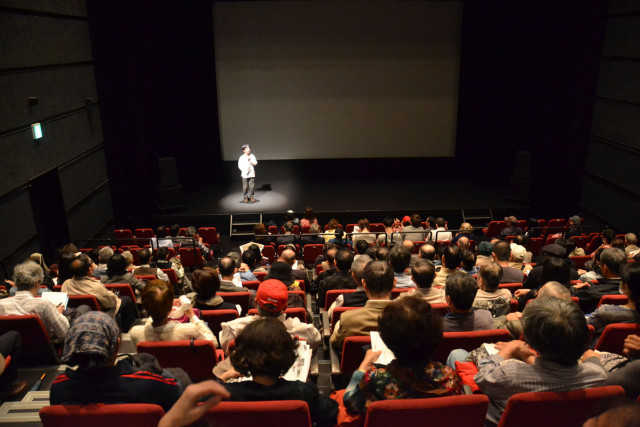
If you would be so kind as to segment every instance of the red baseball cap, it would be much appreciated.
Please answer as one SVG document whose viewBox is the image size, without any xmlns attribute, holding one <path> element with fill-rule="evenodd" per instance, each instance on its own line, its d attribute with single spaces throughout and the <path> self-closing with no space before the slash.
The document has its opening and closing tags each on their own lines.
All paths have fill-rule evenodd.
<svg viewBox="0 0 640 427">
<path fill-rule="evenodd" d="M 281 281 L 274 279 L 270 279 L 262 282 L 259 287 L 256 296 L 256 300 L 260 307 L 267 311 L 274 313 L 281 312 L 287 307 L 288 299 L 288 291 L 286 285 Z"/>
</svg>

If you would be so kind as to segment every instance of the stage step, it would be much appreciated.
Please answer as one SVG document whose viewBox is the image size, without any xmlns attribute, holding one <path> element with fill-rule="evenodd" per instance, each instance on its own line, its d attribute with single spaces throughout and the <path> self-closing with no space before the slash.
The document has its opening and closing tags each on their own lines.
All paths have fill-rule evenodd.
<svg viewBox="0 0 640 427">
<path fill-rule="evenodd" d="M 467 209 L 467 213 L 463 208 L 461 211 L 463 222 L 467 222 L 476 227 L 486 227 L 489 222 L 493 221 L 493 213 L 490 207 L 487 212 L 486 210 L 472 209 L 471 210 Z"/>
<path fill-rule="evenodd" d="M 230 214 L 230 226 L 229 228 L 230 232 L 229 236 L 253 236 L 253 226 L 258 223 L 262 223 L 262 213 L 242 213 L 240 214 Z"/>
</svg>

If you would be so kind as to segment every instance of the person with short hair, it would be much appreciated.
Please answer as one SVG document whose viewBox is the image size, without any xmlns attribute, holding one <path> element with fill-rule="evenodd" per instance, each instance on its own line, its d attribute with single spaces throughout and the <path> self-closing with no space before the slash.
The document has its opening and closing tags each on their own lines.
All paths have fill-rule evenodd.
<svg viewBox="0 0 640 427">
<path fill-rule="evenodd" d="M 389 251 L 389 263 L 393 269 L 396 282 L 396 288 L 415 288 L 415 283 L 411 280 L 411 276 L 407 272 L 411 262 L 411 251 L 402 245 L 394 245 Z M 413 248 L 413 243 L 410 244 Z M 411 242 L 409 239 L 407 242 Z"/>
<path fill-rule="evenodd" d="M 413 242 L 424 241 L 426 234 L 425 229 L 421 226 L 422 220 L 419 214 L 415 213 L 411 217 L 409 226 L 403 227 L 401 236 L 403 240 L 409 240 Z"/>
<path fill-rule="evenodd" d="M 340 249 L 335 256 L 335 261 L 336 271 L 319 282 L 318 296 L 318 304 L 321 308 L 325 306 L 325 300 L 327 291 L 337 289 L 356 289 L 358 286 L 353 277 L 350 270 L 354 260 L 354 256 L 352 252 L 347 249 Z"/>
<path fill-rule="evenodd" d="M 602 251 L 599 263 L 602 277 L 598 278 L 597 283 L 591 283 L 589 282 L 576 284 L 570 288 L 572 295 L 578 297 L 585 313 L 590 313 L 595 310 L 600 299 L 603 295 L 618 294 L 620 293 L 621 278 L 620 274 L 623 268 L 627 263 L 627 255 L 623 250 L 616 248 L 607 248 Z"/>
<path fill-rule="evenodd" d="M 138 276 L 145 275 L 155 276 L 156 278 L 164 281 L 169 282 L 169 278 L 160 268 L 156 267 L 151 267 L 150 263 L 153 259 L 153 254 L 148 248 L 144 248 L 138 251 L 138 255 L 140 262 L 140 266 L 133 270 L 133 274 Z"/>
<path fill-rule="evenodd" d="M 386 305 L 391 302 L 391 294 L 395 284 L 395 280 L 392 268 L 388 263 L 381 261 L 373 261 L 366 265 L 362 282 L 364 288 L 367 295 L 368 299 L 364 307 L 343 313 L 340 319 L 334 328 L 334 331 L 330 338 L 330 342 L 338 351 L 342 351 L 342 347 L 345 339 L 350 336 L 368 336 L 370 331 L 377 329 L 377 319 Z"/>
<path fill-rule="evenodd" d="M 498 241 L 493 244 L 492 256 L 494 262 L 499 264 L 503 270 L 503 275 L 500 283 L 523 283 L 523 272 L 520 270 L 509 266 L 509 262 L 512 260 L 511 253 L 511 248 L 509 243 L 502 241 Z"/>
<path fill-rule="evenodd" d="M 442 268 L 438 271 L 434 280 L 434 284 L 438 286 L 444 286 L 449 276 L 457 272 L 462 262 L 462 252 L 458 246 L 454 245 L 450 245 L 441 249 L 442 253 L 441 258 Z"/>
<path fill-rule="evenodd" d="M 401 293 L 397 298 L 414 297 L 419 298 L 429 303 L 445 303 L 444 287 L 438 286 L 432 286 L 435 276 L 435 267 L 431 261 L 424 259 L 418 259 L 411 270 L 411 278 L 417 287 L 406 292 Z"/>
<path fill-rule="evenodd" d="M 420 247 L 418 255 L 421 258 L 432 262 L 436 267 L 442 265 L 440 260 L 437 256 L 437 252 L 435 246 L 431 243 L 425 243 Z"/>
<path fill-rule="evenodd" d="M 365 240 L 368 244 L 372 244 L 376 242 L 376 235 L 370 232 L 369 228 L 370 224 L 368 219 L 364 218 L 359 220 L 357 225 L 354 229 L 354 233 L 352 237 L 353 244 L 355 244 L 360 240 Z"/>
<path fill-rule="evenodd" d="M 444 332 L 452 332 L 475 331 L 493 329 L 493 321 L 491 313 L 487 310 L 474 310 L 472 307 L 478 288 L 475 280 L 470 276 L 462 272 L 456 272 L 446 278 L 445 295 L 446 301 L 449 306 L 450 312 L 446 314 L 443 320 L 444 328 Z"/>
<path fill-rule="evenodd" d="M 490 262 L 494 262 L 492 255 L 493 251 L 493 247 L 491 243 L 487 241 L 483 241 L 478 244 L 477 250 L 476 267 L 480 267 L 486 263 Z"/>
<path fill-rule="evenodd" d="M 462 260 L 460 270 L 470 275 L 475 275 L 478 271 L 478 267 L 476 267 L 476 256 L 474 252 L 466 249 L 462 249 Z"/>
<path fill-rule="evenodd" d="M 107 264 L 109 260 L 114 254 L 113 249 L 109 246 L 105 246 L 100 248 L 98 254 L 98 260 L 99 260 L 97 268 L 94 268 L 92 275 L 94 277 L 100 279 L 107 274 Z"/>
<path fill-rule="evenodd" d="M 640 252 L 640 247 L 637 246 L 638 241 L 636 235 L 632 233 L 627 233 L 624 237 L 625 247 L 624 249 L 627 254 L 632 258 L 635 254 Z"/>
<path fill-rule="evenodd" d="M 243 153 L 238 160 L 238 168 L 241 172 L 241 175 L 243 187 L 243 199 L 242 203 L 255 203 L 254 195 L 255 183 L 255 168 L 258 163 L 255 156 L 251 152 L 251 147 L 248 143 L 241 146 Z"/>
<path fill-rule="evenodd" d="M 226 256 L 220 259 L 217 270 L 220 278 L 220 291 L 225 292 L 248 292 L 249 290 L 241 286 L 241 280 L 238 274 L 238 267 L 234 259 L 229 256 Z"/>
<path fill-rule="evenodd" d="M 210 268 L 202 268 L 195 270 L 192 274 L 192 287 L 196 293 L 196 297 L 195 307 L 201 310 L 217 310 L 232 309 L 238 311 L 238 307 L 234 304 L 224 301 L 223 298 L 217 295 L 220 288 L 220 280 L 216 271 Z"/>
<path fill-rule="evenodd" d="M 417 298 L 404 298 L 385 307 L 378 321 L 378 330 L 385 345 L 393 352 L 395 359 L 385 366 L 374 364 L 380 353 L 368 350 L 358 370 L 354 371 L 344 394 L 344 404 L 351 413 L 365 413 L 369 402 L 392 399 L 436 398 L 442 396 L 463 394 L 462 382 L 454 370 L 431 359 L 442 339 L 443 331 L 441 315 L 426 302 Z"/>
<path fill-rule="evenodd" d="M 333 310 L 337 307 L 345 306 L 346 307 L 363 307 L 368 299 L 365 289 L 362 284 L 362 282 L 364 275 L 364 269 L 368 263 L 372 262 L 372 260 L 367 254 L 365 256 L 355 259 L 351 267 L 351 274 L 355 282 L 358 285 L 354 292 L 350 293 L 344 293 L 338 296 L 328 311 L 330 319 L 332 316 Z"/>
<path fill-rule="evenodd" d="M 54 379 L 50 392 L 50 405 L 68 405 L 98 403 L 146 403 L 159 405 L 167 412 L 180 396 L 182 389 L 176 379 L 149 372 L 132 366 L 130 359 L 117 360 L 121 340 L 118 325 L 110 316 L 103 312 L 91 311 L 79 317 L 73 324 L 66 335 L 63 354 L 61 360 L 65 365 L 78 366 L 77 369 L 68 368 Z"/>
<path fill-rule="evenodd" d="M 165 226 L 161 225 L 157 227 L 155 232 L 155 236 L 151 238 L 149 242 L 151 249 L 155 250 L 161 247 L 173 247 L 173 242 L 169 235 Z"/>
<path fill-rule="evenodd" d="M 496 263 L 487 263 L 480 268 L 477 275 L 477 282 L 479 289 L 476 294 L 472 307 L 475 309 L 482 309 L 490 311 L 493 317 L 510 314 L 510 303 L 512 296 L 511 292 L 507 289 L 500 289 L 499 284 L 502 277 L 502 267 Z"/>
<path fill-rule="evenodd" d="M 445 219 L 439 216 L 435 221 L 436 228 L 429 232 L 428 240 L 436 242 L 449 241 L 453 240 L 453 236 L 451 232 L 447 231 L 446 226 L 447 224 Z"/>
<path fill-rule="evenodd" d="M 115 254 L 108 260 L 107 265 L 106 274 L 101 277 L 100 281 L 105 284 L 110 284 L 129 283 L 136 294 L 140 294 L 144 288 L 145 284 L 144 282 L 136 278 L 131 272 L 127 271 L 127 259 L 121 254 Z"/>
<path fill-rule="evenodd" d="M 479 371 L 473 379 L 490 400 L 487 421 L 495 424 L 499 422 L 508 400 L 513 395 L 518 393 L 550 391 L 563 392 L 607 385 L 607 374 L 597 360 L 585 353 L 583 363 L 578 363 L 586 348 L 589 337 L 588 327 L 584 316 L 578 306 L 569 301 L 565 301 L 555 298 L 540 298 L 530 302 L 523 314 L 524 334 L 525 341 L 515 340 L 497 346 L 499 352 L 479 362 Z"/>
<path fill-rule="evenodd" d="M 216 337 L 204 321 L 198 318 L 190 304 L 182 310 L 189 320 L 189 323 L 182 323 L 169 319 L 173 306 L 174 296 L 173 287 L 166 282 L 159 280 L 152 280 L 145 286 L 141 297 L 142 303 L 150 316 L 145 324 L 132 327 L 129 333 L 134 348 L 140 341 L 175 341 L 195 339 L 213 341 L 217 348 L 218 344 Z"/>
<path fill-rule="evenodd" d="M 319 426 L 334 426 L 337 420 L 338 404 L 327 397 L 320 395 L 316 386 L 309 382 L 291 381 L 282 378 L 296 361 L 297 355 L 297 337 L 292 338 L 284 325 L 276 319 L 268 317 L 263 317 L 246 326 L 236 339 L 236 347 L 229 356 L 233 367 L 219 377 L 223 381 L 242 376 L 251 376 L 252 380 L 224 384 L 231 395 L 228 401 L 302 400 L 308 404 L 312 423 Z"/>
<path fill-rule="evenodd" d="M 311 224 L 309 230 L 310 235 L 304 236 L 302 238 L 302 245 L 314 244 L 325 244 L 325 239 L 320 235 L 321 231 L 319 224 L 316 222 Z"/>
<path fill-rule="evenodd" d="M 385 228 L 385 233 L 378 234 L 376 241 L 377 247 L 382 247 L 383 245 L 388 246 L 392 243 L 397 243 L 402 241 L 402 237 L 399 231 L 402 227 L 398 219 L 395 219 L 387 215 L 382 222 Z"/>
</svg>

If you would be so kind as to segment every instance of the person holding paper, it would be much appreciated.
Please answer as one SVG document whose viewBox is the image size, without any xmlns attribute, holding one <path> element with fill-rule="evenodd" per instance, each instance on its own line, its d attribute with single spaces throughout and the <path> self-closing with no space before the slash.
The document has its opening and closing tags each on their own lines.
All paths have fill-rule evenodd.
<svg viewBox="0 0 640 427">
<path fill-rule="evenodd" d="M 390 399 L 402 399 L 434 397 L 463 394 L 462 381 L 454 371 L 446 365 L 430 360 L 443 337 L 443 328 L 441 316 L 426 302 L 418 298 L 403 298 L 385 307 L 378 323 L 378 329 L 383 342 L 396 356 L 387 366 L 374 365 L 381 351 L 368 350 L 358 370 L 354 372 L 344 394 L 344 404 L 351 413 L 366 413 L 367 402 Z"/>
<path fill-rule="evenodd" d="M 231 396 L 228 400 L 235 401 L 296 400 L 305 401 L 309 407 L 312 422 L 320 426 L 335 426 L 339 404 L 329 398 L 319 395 L 318 389 L 314 385 L 297 380 L 289 381 L 282 378 L 296 361 L 297 338 L 292 339 L 284 324 L 277 319 L 265 317 L 257 320 L 245 327 L 236 340 L 236 347 L 229 357 L 234 367 L 220 376 L 221 381 L 225 381 L 242 376 L 252 376 L 252 380 L 224 384 Z"/>
</svg>

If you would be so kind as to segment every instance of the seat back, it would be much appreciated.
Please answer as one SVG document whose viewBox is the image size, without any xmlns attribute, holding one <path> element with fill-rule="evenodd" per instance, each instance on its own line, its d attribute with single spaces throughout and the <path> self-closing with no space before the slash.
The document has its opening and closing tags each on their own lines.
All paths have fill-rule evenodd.
<svg viewBox="0 0 640 427">
<path fill-rule="evenodd" d="M 175 288 L 178 283 L 178 279 L 176 271 L 171 268 L 167 268 L 165 269 L 161 269 L 168 277 L 169 278 L 169 282 L 173 285 L 175 290 Z"/>
<path fill-rule="evenodd" d="M 83 304 L 87 305 L 94 311 L 101 311 L 100 307 L 97 300 L 95 296 L 87 294 L 88 295 L 68 295 L 69 300 L 67 306 L 72 308 L 76 308 Z"/>
<path fill-rule="evenodd" d="M 594 252 L 603 242 L 602 237 L 598 234 L 599 235 L 592 236 L 590 241 L 585 250 L 585 254 L 590 254 Z"/>
<path fill-rule="evenodd" d="M 592 259 L 590 255 L 587 255 L 583 256 L 573 256 L 569 258 L 574 261 L 575 264 L 577 269 L 584 269 L 585 267 L 586 262 Z"/>
<path fill-rule="evenodd" d="M 279 234 L 278 227 L 273 225 L 268 227 L 268 233 L 273 235 L 277 235 Z"/>
<path fill-rule="evenodd" d="M 276 400 L 272 401 L 236 402 L 225 401 L 221 402 L 206 413 L 201 421 L 206 425 L 219 426 L 250 427 L 254 427 L 258 425 L 281 426 L 311 427 L 311 421 L 309 409 L 306 402 L 299 400 Z"/>
<path fill-rule="evenodd" d="M 118 296 L 127 296 L 131 299 L 134 304 L 136 299 L 134 291 L 129 283 L 118 283 L 116 284 L 105 284 L 106 288 L 111 291 Z"/>
<path fill-rule="evenodd" d="M 450 311 L 449 308 L 448 304 L 444 303 L 430 303 L 432 309 L 438 311 L 443 318 Z"/>
<path fill-rule="evenodd" d="M 599 402 L 606 398 L 625 395 L 621 386 L 607 386 L 566 392 L 535 392 L 514 394 L 510 398 L 497 427 L 537 427 L 546 425 L 569 426 L 581 426 L 585 421 L 593 416 Z M 552 413 L 552 424 L 550 417 Z"/>
<path fill-rule="evenodd" d="M 625 295 L 615 294 L 611 294 L 613 295 L 603 295 L 600 300 L 597 307 L 598 308 L 602 305 L 606 304 L 615 305 L 626 305 L 628 302 L 628 297 Z"/>
<path fill-rule="evenodd" d="M 393 289 L 392 290 L 391 299 L 393 300 L 399 297 L 402 293 L 407 292 L 413 288 L 395 288 Z"/>
<path fill-rule="evenodd" d="M 197 232 L 202 239 L 203 243 L 207 243 L 212 246 L 219 243 L 219 235 L 215 227 L 200 227 Z"/>
<path fill-rule="evenodd" d="M 500 283 L 498 287 L 499 289 L 502 288 L 509 289 L 513 296 L 516 290 L 524 288 L 522 283 Z"/>
<path fill-rule="evenodd" d="M 151 354 L 155 356 L 162 367 L 180 367 L 195 381 L 214 378 L 212 371 L 218 360 L 214 343 L 207 340 L 183 340 L 179 341 L 145 341 L 137 343 L 137 353 L 143 352 Z"/>
<path fill-rule="evenodd" d="M 181 247 L 179 250 L 181 264 L 185 267 L 203 267 L 203 259 L 199 248 L 187 247 Z"/>
<path fill-rule="evenodd" d="M 501 341 L 510 341 L 510 332 L 506 329 L 493 329 L 491 330 L 460 332 L 444 332 L 442 341 L 435 353 L 433 359 L 439 362 L 445 363 L 450 352 L 455 349 L 463 349 L 471 351 L 479 347 L 484 343 L 493 343 Z"/>
<path fill-rule="evenodd" d="M 0 335 L 10 331 L 17 331 L 21 334 L 23 348 L 19 359 L 14 360 L 20 365 L 26 366 L 39 365 L 52 365 L 59 364 L 58 354 L 53 346 L 50 342 L 50 337 L 39 316 L 35 315 L 9 315 L 5 316 L 0 316 Z"/>
<path fill-rule="evenodd" d="M 266 272 L 254 272 L 254 276 L 261 282 L 265 280 L 268 273 Z"/>
<path fill-rule="evenodd" d="M 242 283 L 242 286 L 248 289 L 257 291 L 258 288 L 261 282 L 259 281 L 261 280 L 251 280 L 247 281 L 243 281 Z"/>
<path fill-rule="evenodd" d="M 370 403 L 368 407 L 364 427 L 387 427 L 393 425 L 402 425 L 411 426 L 424 424 L 424 420 L 429 420 L 429 425 L 439 426 L 480 426 L 484 425 L 489 402 L 488 397 L 480 394 L 472 395 L 447 396 L 435 398 L 382 400 Z"/>
<path fill-rule="evenodd" d="M 506 226 L 506 222 L 504 221 L 491 221 L 487 226 L 485 234 L 490 238 L 497 237 Z"/>
<path fill-rule="evenodd" d="M 327 291 L 325 297 L 325 302 L 324 311 L 328 311 L 331 306 L 335 301 L 338 297 L 340 295 L 348 293 L 352 293 L 355 292 L 355 289 L 333 289 Z"/>
<path fill-rule="evenodd" d="M 135 278 L 146 283 L 153 280 L 155 280 L 158 278 L 154 275 L 134 275 Z"/>
<path fill-rule="evenodd" d="M 600 336 L 595 346 L 594 350 L 604 351 L 623 355 L 624 341 L 629 334 L 640 335 L 640 324 L 636 323 L 617 323 L 607 325 Z"/>
<path fill-rule="evenodd" d="M 343 345 L 343 348 L 340 366 L 343 378 L 349 379 L 354 371 L 358 369 L 364 357 L 366 352 L 362 347 L 371 344 L 371 340 L 370 336 L 353 336 L 345 338 Z"/>
<path fill-rule="evenodd" d="M 331 333 L 333 333 L 334 328 L 338 321 L 339 321 L 341 314 L 345 312 L 346 311 L 348 311 L 360 308 L 361 307 L 346 307 L 342 306 L 344 307 L 336 307 L 332 313 L 331 320 Z"/>
<path fill-rule="evenodd" d="M 239 317 L 239 313 L 234 309 L 224 309 L 220 310 L 201 310 L 200 318 L 207 323 L 209 327 L 214 334 L 219 337 L 221 330 L 221 323 L 228 322 L 236 319 Z"/>
<path fill-rule="evenodd" d="M 262 249 L 261 254 L 269 260 L 269 264 L 273 264 L 275 260 L 275 248 L 271 245 L 265 245 Z"/>
<path fill-rule="evenodd" d="M 142 404 L 101 404 L 79 405 L 57 405 L 45 406 L 40 409 L 39 414 L 44 427 L 62 427 L 77 426 L 110 427 L 116 426 L 121 427 L 156 427 L 164 414 L 163 408 L 158 405 L 140 403 Z"/>
<path fill-rule="evenodd" d="M 119 229 L 114 231 L 114 236 L 115 244 L 118 246 L 131 245 L 135 243 L 133 233 L 128 229 Z"/>
<path fill-rule="evenodd" d="M 383 223 L 370 223 L 369 230 L 373 233 L 384 233 L 386 229 Z"/>
<path fill-rule="evenodd" d="M 303 260 L 305 265 L 312 264 L 318 256 L 322 254 L 323 250 L 323 244 L 308 244 L 303 246 Z"/>
<path fill-rule="evenodd" d="M 566 223 L 566 219 L 549 219 L 543 232 L 544 236 L 547 236 L 563 232 Z"/>
<path fill-rule="evenodd" d="M 529 244 L 528 242 L 527 249 L 533 254 L 531 255 L 535 256 L 539 255 L 542 249 L 543 245 L 543 238 L 541 237 L 533 237 L 529 239 Z"/>
<path fill-rule="evenodd" d="M 586 249 L 586 248 L 589 243 L 591 239 L 589 236 L 581 235 L 583 236 L 575 236 L 571 237 L 576 243 L 576 247 L 583 248 L 581 249 Z"/>
<path fill-rule="evenodd" d="M 307 322 L 306 309 L 303 307 L 287 307 L 284 312 L 287 318 L 298 318 L 301 322 L 305 323 Z M 248 316 L 258 315 L 258 309 L 250 309 L 247 313 Z"/>
<path fill-rule="evenodd" d="M 224 301 L 230 303 L 237 305 L 241 305 L 240 306 L 242 310 L 242 313 L 247 313 L 249 306 L 250 292 L 218 292 L 217 295 L 223 298 Z"/>
</svg>

